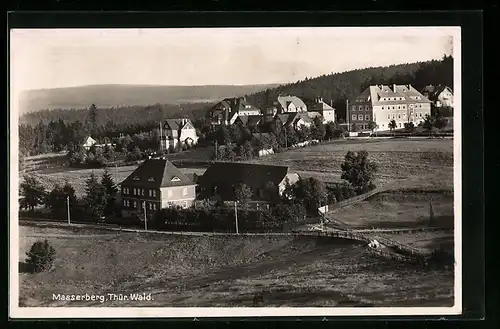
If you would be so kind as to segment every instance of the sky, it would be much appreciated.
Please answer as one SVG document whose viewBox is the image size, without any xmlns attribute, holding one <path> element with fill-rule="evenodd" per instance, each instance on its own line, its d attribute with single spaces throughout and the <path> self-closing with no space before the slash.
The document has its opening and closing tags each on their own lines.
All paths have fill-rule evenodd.
<svg viewBox="0 0 500 329">
<path fill-rule="evenodd" d="M 102 84 L 165 85 L 232 85 L 286 83 L 326 74 L 374 66 L 381 66 L 437 59 L 452 54 L 453 42 L 457 42 L 457 29 L 452 27 L 400 28 L 329 28 L 190 29 L 85 29 L 11 30 L 10 39 L 11 88 L 17 91 Z"/>
</svg>

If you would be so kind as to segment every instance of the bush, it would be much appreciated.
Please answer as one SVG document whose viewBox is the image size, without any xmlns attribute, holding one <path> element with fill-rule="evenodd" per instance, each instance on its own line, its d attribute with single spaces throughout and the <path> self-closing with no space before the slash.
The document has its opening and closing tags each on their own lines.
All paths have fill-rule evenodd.
<svg viewBox="0 0 500 329">
<path fill-rule="evenodd" d="M 55 258 L 55 249 L 51 246 L 47 240 L 42 241 L 38 241 L 33 244 L 30 250 L 27 254 L 27 263 L 31 271 L 36 273 L 49 270 L 52 266 Z"/>
</svg>

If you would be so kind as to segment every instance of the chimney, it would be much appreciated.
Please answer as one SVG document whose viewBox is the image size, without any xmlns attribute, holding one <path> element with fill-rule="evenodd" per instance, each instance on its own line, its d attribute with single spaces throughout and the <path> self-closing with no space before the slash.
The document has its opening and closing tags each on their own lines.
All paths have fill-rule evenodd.
<svg viewBox="0 0 500 329">
<path fill-rule="evenodd" d="M 396 92 L 396 84 L 393 84 L 393 92 Z"/>
</svg>

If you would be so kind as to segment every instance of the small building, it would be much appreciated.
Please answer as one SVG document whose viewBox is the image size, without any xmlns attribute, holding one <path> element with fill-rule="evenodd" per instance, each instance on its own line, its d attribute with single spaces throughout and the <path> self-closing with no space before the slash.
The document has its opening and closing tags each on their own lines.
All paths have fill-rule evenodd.
<svg viewBox="0 0 500 329">
<path fill-rule="evenodd" d="M 296 96 L 291 96 L 289 95 L 285 96 L 281 96 L 281 94 L 273 104 L 275 106 L 277 106 L 277 112 L 280 113 L 306 112 L 307 112 L 307 107 L 303 100 Z"/>
<path fill-rule="evenodd" d="M 147 215 L 151 215 L 155 212 L 161 209 L 173 206 L 190 207 L 196 198 L 196 184 L 171 163 L 165 159 L 147 159 L 119 185 L 121 186 L 120 194 L 122 206 L 122 216 L 128 217 L 143 213 L 145 208 Z"/>
<path fill-rule="evenodd" d="M 335 122 L 335 118 L 336 110 L 332 107 L 324 102 L 322 98 L 318 98 L 317 97 L 316 102 L 313 106 L 309 108 L 309 112 L 310 116 L 314 113 L 321 115 L 323 119 L 323 123 L 331 122 Z"/>
<path fill-rule="evenodd" d="M 436 107 L 449 107 L 454 108 L 454 103 L 453 101 L 454 97 L 452 89 L 450 87 L 443 85 L 433 86 L 435 85 L 428 85 L 422 90 L 422 94 L 428 98 Z"/>
<path fill-rule="evenodd" d="M 308 112 L 295 112 L 291 113 L 277 114 L 275 117 L 275 123 L 286 127 L 291 126 L 296 129 L 301 129 L 302 126 L 310 127 L 313 123 L 313 119 L 309 116 Z"/>
<path fill-rule="evenodd" d="M 228 98 L 224 99 L 212 107 L 208 112 L 208 117 L 213 125 L 230 125 L 234 123 L 236 119 L 240 116 L 257 116 L 261 115 L 261 111 L 256 107 L 248 102 L 245 97 L 235 97 L 233 98 Z"/>
<path fill-rule="evenodd" d="M 86 150 L 88 150 L 93 146 L 97 144 L 97 141 L 90 136 L 89 136 L 84 140 L 84 144 L 83 142 L 82 147 Z"/>
<path fill-rule="evenodd" d="M 288 167 L 282 166 L 229 162 L 218 162 L 211 165 L 202 176 L 197 180 L 200 188 L 200 197 L 206 199 L 216 197 L 220 198 L 224 201 L 236 201 L 235 190 L 236 186 L 243 184 L 247 185 L 252 191 L 252 201 L 269 201 L 269 192 L 276 197 L 282 194 L 286 186 L 287 179 L 290 184 L 296 183 L 299 178 L 298 174 L 289 172 Z"/>
<path fill-rule="evenodd" d="M 162 149 L 168 150 L 170 148 L 176 148 L 180 146 L 187 145 L 191 146 L 198 144 L 198 137 L 194 126 L 190 119 L 184 118 L 180 118 L 178 119 L 166 119 L 163 126 L 161 142 L 162 144 Z"/>
</svg>

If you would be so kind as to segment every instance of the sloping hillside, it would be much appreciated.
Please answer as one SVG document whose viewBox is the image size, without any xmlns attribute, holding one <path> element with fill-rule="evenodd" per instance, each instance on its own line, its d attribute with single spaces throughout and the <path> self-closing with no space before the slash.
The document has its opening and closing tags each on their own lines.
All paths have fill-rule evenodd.
<svg viewBox="0 0 500 329">
<path fill-rule="evenodd" d="M 21 113 L 29 112 L 42 109 L 73 108 L 85 108 L 92 104 L 101 107 L 112 107 L 136 105 L 167 104 L 175 104 L 217 101 L 222 98 L 254 93 L 269 88 L 275 88 L 277 84 L 267 85 L 246 85 L 242 86 L 224 85 L 190 86 L 118 85 L 96 85 L 66 88 L 32 90 L 21 93 L 20 106 Z"/>
</svg>

